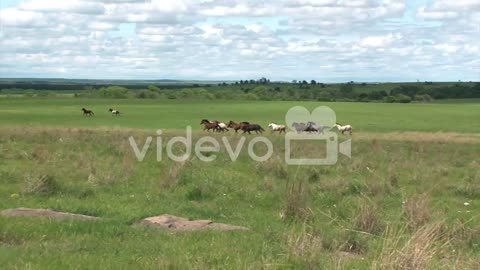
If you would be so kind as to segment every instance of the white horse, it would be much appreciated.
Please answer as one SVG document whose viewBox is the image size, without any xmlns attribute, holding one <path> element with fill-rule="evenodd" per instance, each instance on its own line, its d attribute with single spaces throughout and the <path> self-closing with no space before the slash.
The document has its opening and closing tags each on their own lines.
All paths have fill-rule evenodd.
<svg viewBox="0 0 480 270">
<path fill-rule="evenodd" d="M 335 125 L 339 132 L 341 132 L 343 134 L 348 133 L 350 136 L 352 133 L 353 129 L 351 125 L 342 125 L 338 123 Z"/>
<path fill-rule="evenodd" d="M 276 131 L 278 131 L 280 133 L 284 132 L 285 134 L 286 132 L 286 126 L 284 125 L 279 125 L 274 123 L 270 123 L 268 126 L 270 129 L 271 127 L 272 133 Z"/>
<path fill-rule="evenodd" d="M 223 132 L 228 131 L 229 131 L 227 124 L 226 124 L 222 122 L 217 122 L 218 128 L 218 130 Z"/>
</svg>

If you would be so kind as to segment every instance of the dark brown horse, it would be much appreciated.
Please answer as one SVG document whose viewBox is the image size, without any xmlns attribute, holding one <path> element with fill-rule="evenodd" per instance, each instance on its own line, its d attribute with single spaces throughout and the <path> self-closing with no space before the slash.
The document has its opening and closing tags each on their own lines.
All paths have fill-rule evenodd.
<svg viewBox="0 0 480 270">
<path fill-rule="evenodd" d="M 211 122 L 209 120 L 205 119 L 203 119 L 200 124 L 203 125 L 204 125 L 204 132 L 205 130 L 210 131 L 212 128 L 214 132 L 218 130 L 218 123 L 217 121 Z"/>
<path fill-rule="evenodd" d="M 85 116 L 92 116 L 94 115 L 93 111 L 88 109 L 82 108 L 83 114 Z"/>
<path fill-rule="evenodd" d="M 249 122 L 244 122 L 236 123 L 232 121 L 229 121 L 228 125 L 226 126 L 229 128 L 233 128 L 237 134 L 238 130 L 243 129 L 243 127 L 244 127 L 250 124 Z"/>
<path fill-rule="evenodd" d="M 251 131 L 255 131 L 257 135 L 260 131 L 261 134 L 264 130 L 265 131 L 260 125 L 256 124 L 249 124 L 242 127 L 243 133 L 246 133 L 251 134 Z"/>
</svg>

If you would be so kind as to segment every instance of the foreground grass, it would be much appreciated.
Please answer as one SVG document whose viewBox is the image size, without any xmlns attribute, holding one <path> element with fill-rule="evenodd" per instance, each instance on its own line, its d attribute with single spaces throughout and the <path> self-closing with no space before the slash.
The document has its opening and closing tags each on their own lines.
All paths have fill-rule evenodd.
<svg viewBox="0 0 480 270">
<path fill-rule="evenodd" d="M 130 135 L 140 141 L 154 132 L 118 129 L 110 130 L 35 128 L 2 128 L 0 140 L 0 196 L 3 208 L 24 207 L 45 208 L 104 217 L 100 222 L 56 222 L 45 220 L 0 218 L 0 265 L 6 269 L 90 269 L 100 267 L 104 269 L 160 268 L 183 269 L 244 269 L 248 268 L 295 269 L 453 269 L 478 269 L 480 257 L 479 185 L 480 175 L 479 144 L 474 141 L 449 142 L 430 140 L 431 134 L 425 134 L 426 140 L 391 141 L 361 133 L 354 142 L 352 161 L 341 157 L 338 165 L 325 167 L 287 167 L 283 161 L 284 140 L 281 136 L 266 135 L 272 140 L 276 151 L 269 161 L 262 163 L 253 162 L 243 150 L 237 162 L 231 162 L 224 147 L 212 163 L 204 163 L 195 158 L 183 163 L 157 162 L 152 148 L 143 162 L 137 162 L 127 141 Z M 197 219 L 206 219 L 250 227 L 249 232 L 219 232 L 173 233 L 131 226 L 136 220 L 165 213 Z M 322 149 L 318 144 L 311 142 L 295 150 Z M 228 135 L 234 147 L 240 136 Z M 164 142 L 177 133 L 168 132 L 163 136 Z M 194 141 L 202 134 L 195 132 Z"/>
<path fill-rule="evenodd" d="M 40 99 L 6 98 L 0 100 L 0 126 L 42 126 L 79 127 L 123 127 L 147 129 L 183 129 L 189 124 L 195 129 L 200 129 L 200 120 L 204 118 L 222 121 L 249 121 L 258 123 L 265 127 L 272 121 L 279 123 L 285 123 L 285 115 L 289 108 L 299 105 L 312 109 L 321 105 L 328 106 L 335 110 L 338 122 L 352 125 L 356 131 L 385 132 L 402 131 L 455 132 L 478 133 L 480 129 L 480 103 L 442 104 L 396 104 L 374 103 L 351 103 L 299 102 L 223 101 L 174 101 L 142 100 L 51 98 Z M 96 112 L 96 116 L 91 118 L 83 117 L 80 110 L 83 106 Z M 118 109 L 125 114 L 114 119 L 108 111 L 109 107 Z"/>
</svg>

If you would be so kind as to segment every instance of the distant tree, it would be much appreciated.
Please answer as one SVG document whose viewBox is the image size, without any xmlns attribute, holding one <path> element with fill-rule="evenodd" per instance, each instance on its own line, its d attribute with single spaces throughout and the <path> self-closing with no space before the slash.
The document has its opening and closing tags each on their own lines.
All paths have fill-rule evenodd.
<svg viewBox="0 0 480 270">
<path fill-rule="evenodd" d="M 258 83 L 263 84 L 265 84 L 269 82 L 269 80 L 267 78 L 263 77 L 259 79 L 258 82 Z"/>
<path fill-rule="evenodd" d="M 347 97 L 351 96 L 351 95 L 353 92 L 353 88 L 352 84 L 348 84 L 350 83 L 346 84 L 342 84 L 340 88 L 340 93 L 341 91 L 342 96 Z"/>
<path fill-rule="evenodd" d="M 357 98 L 358 101 L 364 102 L 368 102 L 370 99 L 369 100 L 369 95 L 366 93 L 360 93 Z"/>
<path fill-rule="evenodd" d="M 318 83 L 314 80 L 311 80 L 310 84 L 312 85 L 316 85 Z"/>
<path fill-rule="evenodd" d="M 308 84 L 308 83 L 305 79 L 304 81 L 303 79 L 302 84 Z"/>
<path fill-rule="evenodd" d="M 292 84 L 297 84 L 297 80 L 292 80 Z"/>
<path fill-rule="evenodd" d="M 150 91 L 155 92 L 159 92 L 160 90 L 160 88 L 154 85 L 150 85 L 146 88 Z"/>
</svg>

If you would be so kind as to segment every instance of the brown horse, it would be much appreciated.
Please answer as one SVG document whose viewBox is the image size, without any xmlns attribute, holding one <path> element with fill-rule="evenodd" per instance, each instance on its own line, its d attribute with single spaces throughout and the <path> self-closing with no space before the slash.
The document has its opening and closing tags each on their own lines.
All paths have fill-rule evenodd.
<svg viewBox="0 0 480 270">
<path fill-rule="evenodd" d="M 226 126 L 229 128 L 233 128 L 237 134 L 238 132 L 238 130 L 242 129 L 246 126 L 250 124 L 249 122 L 244 122 L 236 123 L 232 121 L 229 121 L 228 125 Z"/>
<path fill-rule="evenodd" d="M 218 123 L 217 121 L 213 122 L 208 121 L 210 120 L 204 119 L 203 119 L 200 124 L 203 125 L 204 125 L 204 131 L 206 130 L 210 132 L 211 128 L 214 131 L 218 130 Z"/>
<path fill-rule="evenodd" d="M 92 116 L 94 115 L 93 111 L 88 109 L 82 108 L 83 114 L 85 116 Z"/>
</svg>

